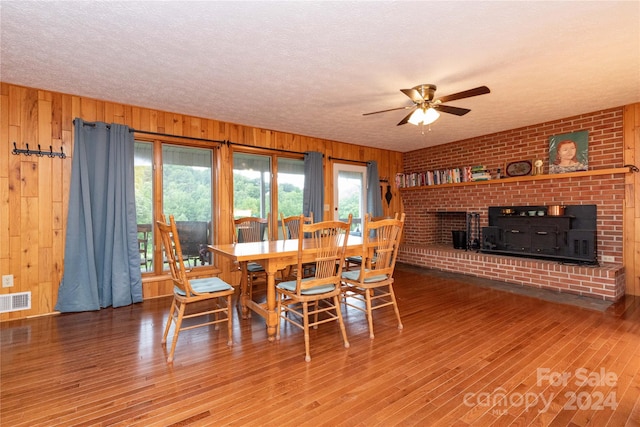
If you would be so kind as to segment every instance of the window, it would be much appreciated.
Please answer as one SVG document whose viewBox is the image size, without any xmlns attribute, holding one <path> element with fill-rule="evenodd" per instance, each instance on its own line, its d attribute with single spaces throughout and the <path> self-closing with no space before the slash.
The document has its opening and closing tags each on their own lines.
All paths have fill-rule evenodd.
<svg viewBox="0 0 640 427">
<path fill-rule="evenodd" d="M 165 143 L 160 141 L 148 142 L 137 141 L 135 145 L 135 169 L 136 207 L 139 229 L 150 228 L 151 232 L 146 247 L 148 254 L 146 263 L 141 262 L 142 272 L 160 272 L 168 267 L 155 261 L 163 258 L 161 245 L 155 246 L 153 242 L 153 227 L 149 227 L 163 212 L 166 216 L 173 215 L 177 224 L 183 256 L 186 262 L 192 267 L 211 263 L 207 245 L 212 243 L 213 229 L 212 213 L 213 207 L 212 162 L 213 154 L 211 149 L 190 147 Z M 162 171 L 161 176 L 152 172 L 156 170 Z M 159 151 L 159 155 L 154 156 L 154 150 Z M 158 165 L 154 164 L 153 159 L 157 159 Z M 154 188 L 162 188 L 159 193 Z M 158 194 L 158 199 L 154 199 L 154 194 Z M 139 232 L 139 240 L 144 235 Z M 143 255 L 141 243 L 141 260 Z"/>
<path fill-rule="evenodd" d="M 233 158 L 234 218 L 253 216 L 254 217 L 265 218 L 270 211 L 271 181 L 271 157 L 260 155 L 252 155 L 241 153 L 234 153 Z"/>
<path fill-rule="evenodd" d="M 277 237 L 282 238 L 279 220 L 281 212 L 284 216 L 298 215 L 302 213 L 303 205 L 304 161 L 300 159 L 275 155 L 261 155 L 233 152 L 234 218 L 249 216 L 266 218 L 269 213 L 271 217 L 271 229 L 278 229 Z M 275 182 L 271 180 L 274 170 L 277 170 Z"/>
<path fill-rule="evenodd" d="M 153 197 L 153 170 L 152 143 L 136 141 L 134 151 L 134 165 L 136 208 L 136 213 L 138 228 L 138 243 L 140 254 L 140 261 L 142 272 L 148 272 L 153 270 Z"/>
<path fill-rule="evenodd" d="M 333 168 L 334 174 L 334 196 L 335 204 L 334 219 L 339 220 L 346 220 L 349 214 L 352 214 L 352 232 L 357 233 L 361 232 L 362 222 L 363 216 L 366 211 L 366 167 L 353 165 L 339 164 L 334 164 Z"/>
<path fill-rule="evenodd" d="M 278 158 L 277 189 L 278 211 L 285 217 L 303 214 L 303 193 L 305 177 L 304 174 L 304 161 L 299 159 L 285 158 Z M 278 238 L 284 238 L 279 219 L 280 215 L 278 213 Z M 314 213 L 314 219 L 316 218 Z"/>
</svg>

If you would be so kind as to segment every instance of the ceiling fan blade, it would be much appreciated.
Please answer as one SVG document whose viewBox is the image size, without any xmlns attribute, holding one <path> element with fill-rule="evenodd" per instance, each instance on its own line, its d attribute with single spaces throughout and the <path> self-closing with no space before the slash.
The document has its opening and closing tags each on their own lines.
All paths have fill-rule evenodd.
<svg viewBox="0 0 640 427">
<path fill-rule="evenodd" d="M 434 108 L 440 111 L 460 116 L 464 115 L 471 111 L 470 109 L 456 107 L 445 105 L 438 105 L 434 107 Z"/>
<path fill-rule="evenodd" d="M 398 126 L 408 123 L 409 120 L 411 116 L 417 107 L 414 107 L 409 114 L 402 119 L 397 125 Z"/>
<path fill-rule="evenodd" d="M 484 94 L 490 93 L 489 88 L 485 86 L 481 86 L 472 89 L 456 93 L 439 98 L 439 101 L 443 103 L 455 100 L 476 96 Z"/>
<path fill-rule="evenodd" d="M 412 89 L 400 89 L 400 91 L 404 93 L 406 95 L 415 103 L 419 104 L 424 102 L 424 99 L 420 92 L 414 88 L 410 88 Z"/>
<path fill-rule="evenodd" d="M 413 108 L 415 106 L 404 106 L 406 107 L 401 107 L 389 109 L 378 111 L 366 113 L 363 113 L 363 117 L 364 116 L 381 113 L 398 110 Z"/>
</svg>

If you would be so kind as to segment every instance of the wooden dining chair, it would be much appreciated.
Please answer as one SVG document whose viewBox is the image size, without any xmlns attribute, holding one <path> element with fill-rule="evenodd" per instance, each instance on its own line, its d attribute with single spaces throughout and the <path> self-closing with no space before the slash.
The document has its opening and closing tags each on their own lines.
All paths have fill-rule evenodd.
<svg viewBox="0 0 640 427">
<path fill-rule="evenodd" d="M 283 232 L 284 239 L 298 239 L 300 232 L 301 217 L 304 224 L 312 224 L 314 221 L 312 211 L 309 216 L 299 215 L 285 217 L 281 211 L 280 215 L 281 219 L 281 224 Z"/>
<path fill-rule="evenodd" d="M 345 261 L 345 270 L 350 271 L 352 266 L 360 268 L 359 267 L 362 262 L 362 256 L 358 255 L 354 255 L 346 258 Z M 368 212 L 365 216 L 365 220 L 376 221 L 384 219 L 389 219 L 394 217 L 391 216 L 379 216 L 373 217 Z M 375 259 L 371 261 L 375 263 Z"/>
<path fill-rule="evenodd" d="M 362 262 L 358 269 L 342 272 L 342 298 L 345 305 L 356 309 L 365 312 L 368 320 L 370 338 L 374 339 L 373 324 L 373 311 L 388 306 L 393 306 L 398 322 L 398 330 L 403 328 L 398 307 L 393 288 L 393 275 L 405 218 L 404 212 L 400 217 L 396 214 L 394 218 L 374 221 L 366 217 L 363 229 Z"/>
<path fill-rule="evenodd" d="M 279 340 L 283 321 L 304 330 L 305 360 L 310 362 L 309 328 L 333 321 L 337 321 L 340 327 L 345 349 L 349 346 L 340 306 L 341 280 L 342 267 L 344 263 L 345 251 L 351 225 L 351 214 L 347 222 L 337 221 L 327 221 L 311 224 L 305 224 L 302 214 L 299 219 L 302 224 L 300 231 L 306 239 L 298 239 L 297 272 L 295 280 L 281 282 L 276 286 L 277 306 L 276 311 L 280 318 L 276 327 L 276 339 Z M 315 271 L 312 277 L 303 277 L 303 264 L 308 261 L 310 256 L 315 261 Z"/>
<path fill-rule="evenodd" d="M 242 217 L 233 220 L 235 229 L 234 238 L 234 243 L 245 242 L 257 242 L 270 240 L 270 214 L 267 214 L 267 218 L 249 217 Z M 253 295 L 253 286 L 258 283 L 254 281 L 260 276 L 263 278 L 263 283 L 266 284 L 267 280 L 266 272 L 264 268 L 261 264 L 254 262 L 247 263 L 247 286 L 249 298 L 252 299 Z"/>
<path fill-rule="evenodd" d="M 166 222 L 165 215 L 161 215 L 161 221 L 157 221 L 157 225 L 174 286 L 173 299 L 161 343 L 166 344 L 168 335 L 171 325 L 175 325 L 171 347 L 166 362 L 173 362 L 175 349 L 180 331 L 214 324 L 217 330 L 219 323 L 227 322 L 228 345 L 232 345 L 232 313 L 230 309 L 234 292 L 234 288 L 216 276 L 194 278 L 185 267 L 177 227 L 173 216 L 169 216 L 169 223 Z M 202 322 L 183 326 L 183 319 L 201 318 Z M 199 310 L 186 312 L 187 305 L 196 306 Z M 210 305 L 194 304 L 205 300 L 210 301 Z M 206 269 L 216 275 L 220 271 L 216 269 Z M 204 271 L 202 267 L 198 272 L 199 276 Z"/>
<path fill-rule="evenodd" d="M 281 219 L 281 223 L 284 239 L 298 239 L 300 235 L 300 223 L 310 224 L 314 223 L 312 211 L 308 216 L 304 216 L 298 215 L 285 217 L 283 213 L 280 213 Z M 283 270 L 282 274 L 285 279 L 295 277 L 295 273 L 293 272 L 294 266 L 290 266 Z M 314 263 L 305 263 L 303 266 L 303 274 L 307 276 L 313 273 Z"/>
</svg>

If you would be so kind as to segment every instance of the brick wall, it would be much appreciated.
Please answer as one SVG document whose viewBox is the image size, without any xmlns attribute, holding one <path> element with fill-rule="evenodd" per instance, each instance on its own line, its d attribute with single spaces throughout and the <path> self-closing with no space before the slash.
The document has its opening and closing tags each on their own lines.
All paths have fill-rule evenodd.
<svg viewBox="0 0 640 427">
<path fill-rule="evenodd" d="M 562 293 L 567 293 L 616 302 L 625 293 L 625 275 L 623 266 L 615 264 L 604 264 L 598 267 L 563 264 L 551 261 L 505 256 L 453 249 L 452 247 L 434 246 L 418 246 L 402 245 L 398 259 L 407 264 L 470 275 L 510 283 L 516 285 L 540 288 Z"/>
<path fill-rule="evenodd" d="M 621 167 L 623 162 L 622 123 L 623 108 L 619 107 L 531 126 L 478 137 L 405 153 L 403 157 L 404 173 L 482 164 L 494 171 L 498 168 L 504 168 L 506 163 L 518 160 L 539 158 L 545 161 L 545 172 L 548 171 L 548 140 L 550 136 L 584 130 L 589 131 L 589 169 L 599 169 L 615 167 Z"/>
<path fill-rule="evenodd" d="M 614 257 L 614 270 L 622 270 L 622 216 L 624 196 L 624 174 L 608 174 L 580 177 L 556 177 L 532 181 L 509 182 L 493 181 L 487 183 L 455 186 L 410 188 L 401 190 L 407 223 L 403 249 L 398 261 L 416 265 L 425 265 L 416 254 L 428 255 L 423 251 L 438 242 L 439 231 L 436 212 L 451 211 L 479 212 L 481 226 L 488 225 L 488 206 L 512 205 L 595 204 L 597 208 L 597 245 L 599 260 L 604 255 Z M 548 170 L 548 141 L 550 136 L 584 130 L 589 131 L 589 170 L 623 167 L 622 115 L 624 109 L 620 107 L 493 134 L 405 153 L 403 159 L 404 173 L 482 164 L 493 171 L 512 161 L 527 159 L 544 159 L 546 174 Z M 566 284 L 549 278 L 549 272 L 530 286 L 549 287 L 562 291 L 567 289 Z M 457 264 L 455 258 L 442 264 L 443 269 L 462 272 L 465 267 Z M 619 284 L 622 271 L 614 271 L 602 287 L 611 286 L 611 280 Z M 617 298 L 620 288 L 602 293 L 611 298 Z M 477 270 L 466 273 L 480 275 L 480 270 L 487 270 L 487 265 L 478 265 Z"/>
</svg>

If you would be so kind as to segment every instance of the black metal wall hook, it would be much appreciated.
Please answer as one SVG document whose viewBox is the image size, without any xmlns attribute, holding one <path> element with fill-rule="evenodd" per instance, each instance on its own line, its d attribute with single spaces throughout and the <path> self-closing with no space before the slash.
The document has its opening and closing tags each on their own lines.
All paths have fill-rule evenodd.
<svg viewBox="0 0 640 427">
<path fill-rule="evenodd" d="M 15 155 L 23 154 L 27 156 L 35 155 L 39 157 L 47 156 L 51 158 L 58 157 L 62 158 L 62 159 L 66 158 L 66 154 L 63 151 L 63 147 L 59 147 L 61 148 L 60 152 L 53 152 L 52 146 L 48 147 L 51 149 L 48 151 L 42 151 L 40 146 L 38 143 L 38 150 L 33 150 L 29 149 L 29 145 L 25 144 L 26 149 L 18 149 L 15 141 L 13 142 L 14 148 L 11 153 Z"/>
<path fill-rule="evenodd" d="M 636 166 L 632 164 L 627 164 L 623 166 L 625 167 L 629 167 L 632 172 L 636 172 L 636 173 L 640 171 L 640 169 Z"/>
</svg>

